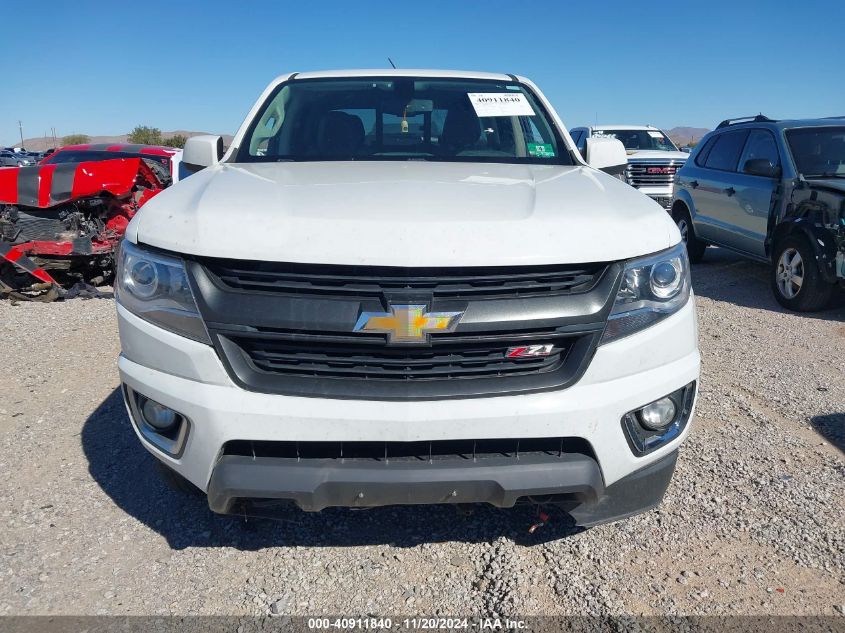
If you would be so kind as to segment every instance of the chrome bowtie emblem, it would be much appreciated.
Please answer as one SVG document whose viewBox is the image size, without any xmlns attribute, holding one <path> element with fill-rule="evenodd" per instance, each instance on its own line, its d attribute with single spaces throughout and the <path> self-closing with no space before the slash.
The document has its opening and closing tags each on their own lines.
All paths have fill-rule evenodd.
<svg viewBox="0 0 845 633">
<path fill-rule="evenodd" d="M 426 312 L 426 305 L 391 305 L 389 313 L 379 312 L 362 312 L 352 331 L 361 332 L 388 333 L 388 343 L 424 343 L 428 341 L 430 333 L 453 332 L 464 312 L 459 311 L 451 312 Z"/>
</svg>

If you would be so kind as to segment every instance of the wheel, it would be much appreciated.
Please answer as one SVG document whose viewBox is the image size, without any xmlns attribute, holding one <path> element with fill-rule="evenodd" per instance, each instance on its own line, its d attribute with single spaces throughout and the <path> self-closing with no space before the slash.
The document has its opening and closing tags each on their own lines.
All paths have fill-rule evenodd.
<svg viewBox="0 0 845 633">
<path fill-rule="evenodd" d="M 791 235 L 779 241 L 773 254 L 773 263 L 771 271 L 771 284 L 776 299 L 781 306 L 794 311 L 807 312 L 821 310 L 828 304 L 833 293 L 834 285 L 825 281 L 822 277 L 811 246 L 803 236 Z"/>
<path fill-rule="evenodd" d="M 196 496 L 203 495 L 202 491 L 189 481 L 163 463 L 156 459 L 155 464 L 157 473 L 163 482 L 172 490 L 185 494 Z"/>
<path fill-rule="evenodd" d="M 699 263 L 703 259 L 707 244 L 699 240 L 695 235 L 694 229 L 690 214 L 686 207 L 682 204 L 677 204 L 672 211 L 672 217 L 679 229 L 682 239 L 686 245 L 689 259 L 691 263 Z"/>
</svg>

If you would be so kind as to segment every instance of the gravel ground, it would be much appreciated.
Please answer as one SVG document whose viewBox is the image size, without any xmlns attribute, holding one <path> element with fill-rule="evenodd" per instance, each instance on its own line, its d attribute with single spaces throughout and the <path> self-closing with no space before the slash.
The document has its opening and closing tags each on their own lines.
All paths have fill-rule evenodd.
<svg viewBox="0 0 845 633">
<path fill-rule="evenodd" d="M 700 320 L 703 373 L 697 418 L 664 503 L 658 510 L 622 522 L 573 532 L 560 520 L 528 535 L 536 513 L 528 507 L 505 511 L 479 506 L 466 511 L 452 507 L 390 508 L 366 511 L 332 510 L 316 515 L 291 511 L 282 522 L 242 520 L 210 514 L 204 501 L 168 491 L 155 477 L 152 458 L 138 445 L 120 402 L 115 360 L 119 347 L 112 300 L 77 300 L 49 305 L 0 303 L 0 357 L 3 361 L 0 417 L 0 551 L 0 614 L 381 614 L 604 614 L 842 614 L 845 600 L 845 307 L 810 316 L 785 313 L 772 300 L 764 267 L 711 248 L 705 263 L 693 268 Z"/>
</svg>

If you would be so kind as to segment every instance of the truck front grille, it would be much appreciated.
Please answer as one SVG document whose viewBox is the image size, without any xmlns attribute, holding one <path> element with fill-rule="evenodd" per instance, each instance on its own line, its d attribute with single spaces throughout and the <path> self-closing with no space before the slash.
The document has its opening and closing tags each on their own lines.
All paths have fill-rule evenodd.
<svg viewBox="0 0 845 633">
<path fill-rule="evenodd" d="M 540 266 L 523 269 L 492 267 L 479 269 L 372 267 L 356 266 L 310 265 L 291 263 L 257 262 L 238 260 L 210 260 L 206 262 L 208 272 L 221 284 L 231 289 L 294 296 L 309 296 L 380 297 L 384 292 L 421 291 L 429 293 L 434 299 L 465 298 L 477 299 L 538 296 L 554 294 L 570 294 L 589 291 L 605 271 L 607 264 L 594 264 L 571 266 Z"/>
<path fill-rule="evenodd" d="M 402 400 L 492 396 L 565 388 L 581 378 L 601 337 L 622 270 L 619 264 L 462 269 L 451 268 L 427 269 L 289 264 L 193 259 L 187 266 L 196 300 L 218 354 L 232 379 L 244 389 L 266 393 L 332 398 Z M 453 332 L 434 333 L 414 343 L 393 343 L 388 333 L 355 331 L 356 323 L 364 311 L 388 315 L 397 305 L 424 305 L 427 312 L 452 311 L 461 315 Z M 530 346 L 542 349 L 545 355 L 514 357 L 511 348 Z"/>
<path fill-rule="evenodd" d="M 672 185 L 676 173 L 683 165 L 685 161 L 679 160 L 629 160 L 625 173 L 626 182 L 634 187 L 667 186 Z"/>
<path fill-rule="evenodd" d="M 488 376 L 499 377 L 549 372 L 561 367 L 576 337 L 551 331 L 483 336 L 441 335 L 433 338 L 430 346 L 387 346 L 382 339 L 360 340 L 354 337 L 326 336 L 315 334 L 258 332 L 245 335 L 231 335 L 226 338 L 241 350 L 258 371 L 284 376 L 351 378 L 375 380 L 399 380 L 404 381 L 475 378 Z M 548 356 L 521 358 L 508 358 L 505 352 L 527 340 L 534 344 L 554 346 Z"/>
</svg>

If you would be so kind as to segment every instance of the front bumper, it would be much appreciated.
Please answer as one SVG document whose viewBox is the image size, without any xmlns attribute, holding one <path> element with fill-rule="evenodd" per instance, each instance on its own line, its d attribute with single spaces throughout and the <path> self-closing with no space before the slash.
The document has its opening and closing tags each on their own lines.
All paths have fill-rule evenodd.
<svg viewBox="0 0 845 633">
<path fill-rule="evenodd" d="M 585 527 L 617 520 L 651 509 L 660 503 L 674 472 L 677 456 L 676 451 L 605 488 L 598 463 L 583 454 L 549 458 L 524 456 L 516 467 L 507 459 L 487 459 L 481 464 L 469 461 L 459 465 L 369 463 L 360 465 L 315 463 L 303 464 L 293 460 L 226 455 L 220 459 L 214 470 L 208 488 L 209 507 L 216 513 L 266 514 L 274 500 L 291 501 L 305 511 L 318 511 L 328 507 L 369 507 L 393 505 L 483 502 L 499 507 L 513 507 L 518 500 L 549 501 L 562 505 L 574 519 L 576 525 Z"/>
<path fill-rule="evenodd" d="M 192 423 L 183 452 L 177 460 L 155 449 L 135 430 L 145 447 L 164 463 L 208 493 L 211 509 L 230 512 L 242 499 L 291 499 L 307 510 L 333 506 L 482 501 L 506 507 L 525 496 L 565 495 L 573 504 L 572 515 L 584 526 L 633 514 L 658 504 L 671 476 L 677 449 L 690 427 L 672 441 L 645 456 L 635 457 L 628 445 L 620 422 L 623 415 L 698 379 L 700 365 L 694 303 L 692 299 L 681 311 L 644 331 L 598 348 L 584 376 L 571 388 L 522 395 L 428 401 L 335 400 L 248 392 L 234 385 L 212 348 L 152 326 L 118 306 L 122 349 L 119 365 L 122 382 L 132 389 L 183 414 Z M 428 469 L 397 464 L 376 467 L 318 466 L 223 454 L 226 442 L 405 442 L 516 437 L 525 438 L 571 437 L 583 439 L 592 448 L 592 456 L 573 454 L 549 464 L 524 461 L 506 466 L 490 462 Z"/>
<path fill-rule="evenodd" d="M 638 190 L 654 200 L 665 209 L 670 210 L 672 205 L 673 199 L 674 188 L 672 185 L 666 186 L 644 186 L 635 186 Z"/>
</svg>

